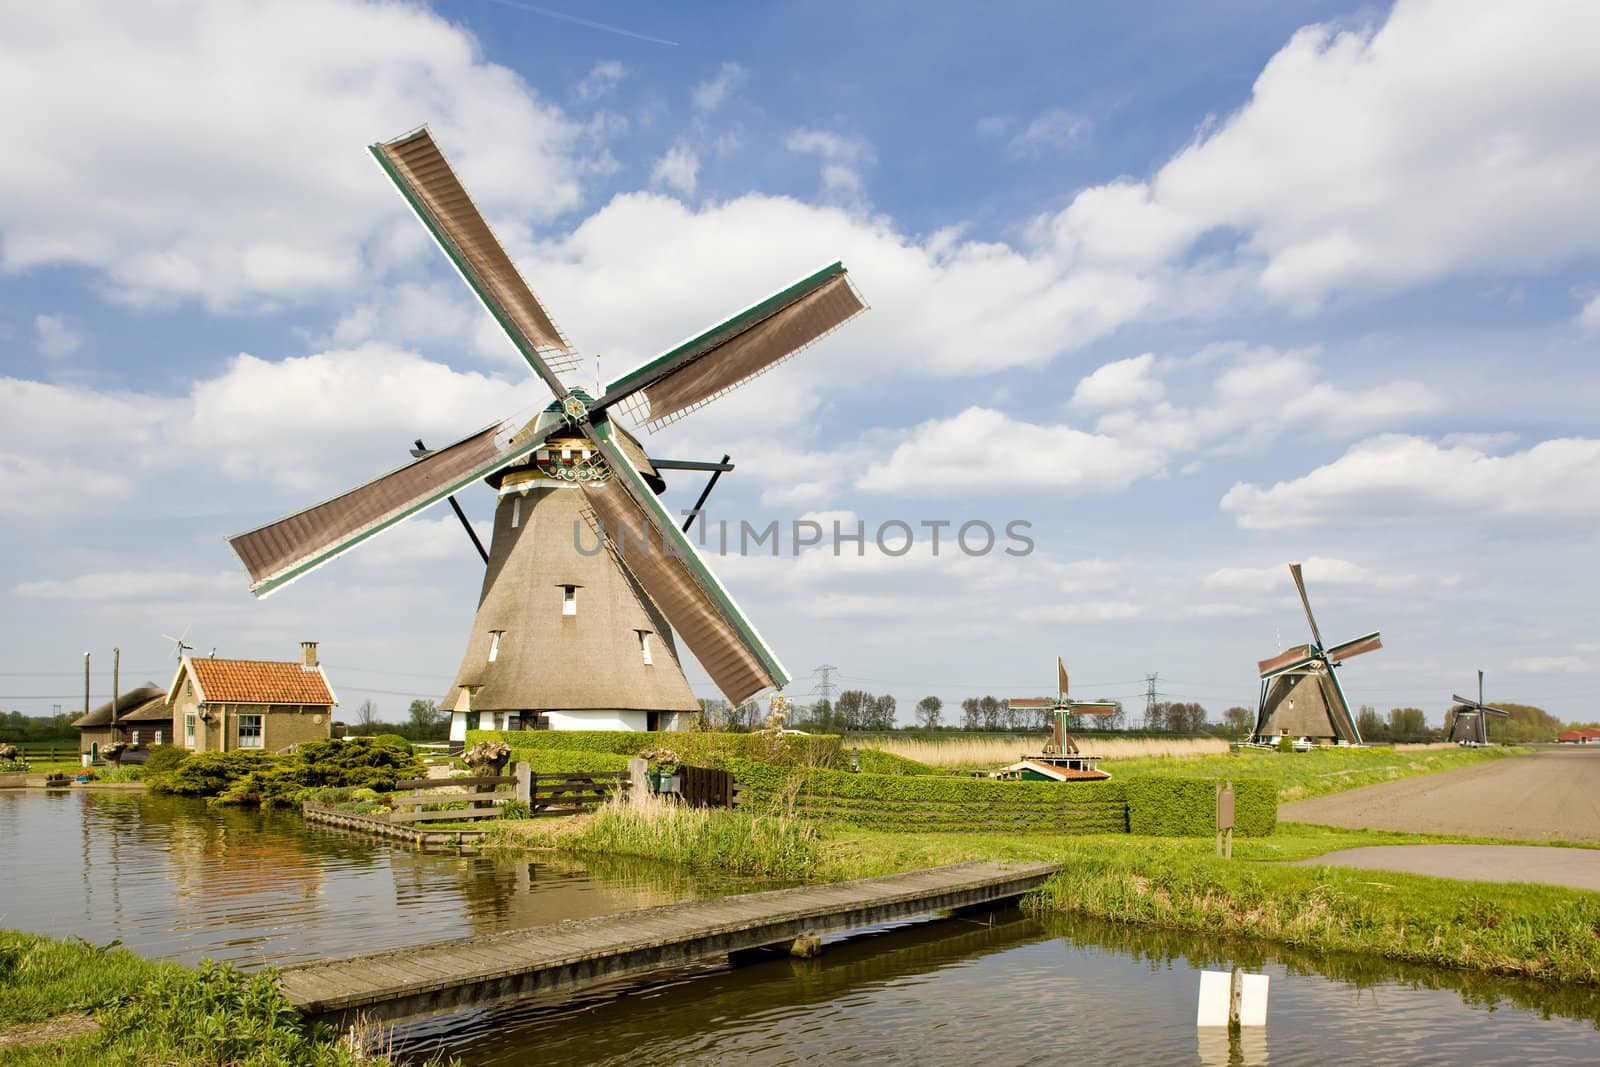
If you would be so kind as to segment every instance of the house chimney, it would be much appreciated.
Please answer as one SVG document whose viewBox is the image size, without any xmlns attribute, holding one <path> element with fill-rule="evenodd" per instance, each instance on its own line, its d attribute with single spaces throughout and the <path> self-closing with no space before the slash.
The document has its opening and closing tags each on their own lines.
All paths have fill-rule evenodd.
<svg viewBox="0 0 1600 1067">
<path fill-rule="evenodd" d="M 317 641 L 301 641 L 301 648 L 302 654 L 301 663 L 302 669 L 308 671 L 315 670 L 319 665 L 317 651 Z"/>
</svg>

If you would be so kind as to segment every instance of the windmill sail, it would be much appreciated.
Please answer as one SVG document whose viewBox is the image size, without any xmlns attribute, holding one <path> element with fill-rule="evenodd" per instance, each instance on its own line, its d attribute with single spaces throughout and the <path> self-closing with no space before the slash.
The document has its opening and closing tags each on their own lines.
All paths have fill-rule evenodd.
<svg viewBox="0 0 1600 1067">
<path fill-rule="evenodd" d="M 579 358 L 509 258 L 425 127 L 401 138 L 369 146 L 372 153 L 468 283 L 536 373 L 559 396 L 567 391 L 554 373 L 576 368 Z"/>
<path fill-rule="evenodd" d="M 1382 644 L 1379 632 L 1374 632 L 1333 647 L 1327 650 L 1327 655 L 1330 659 L 1338 661 L 1346 660 L 1355 656 L 1382 649 Z"/>
<path fill-rule="evenodd" d="M 340 495 L 272 523 L 227 539 L 250 573 L 252 593 L 264 596 L 361 542 L 469 484 L 531 453 L 543 440 L 545 433 L 520 433 L 515 423 L 507 422 L 487 427 L 457 442 Z"/>
<path fill-rule="evenodd" d="M 1069 678 L 1062 659 L 1058 656 L 1058 691 L 1061 698 L 1065 699 L 1069 691 Z"/>
<path fill-rule="evenodd" d="M 637 423 L 655 431 L 798 353 L 867 308 L 852 286 L 842 264 L 836 262 L 694 337 L 609 384 L 602 403 L 620 403 Z"/>
<path fill-rule="evenodd" d="M 603 455 L 614 477 L 604 482 L 582 487 L 621 559 L 719 689 L 736 704 L 765 688 L 785 686 L 791 677 L 699 555 L 693 544 L 682 534 L 623 451 L 614 442 L 609 424 L 587 425 L 582 429 Z"/>
</svg>

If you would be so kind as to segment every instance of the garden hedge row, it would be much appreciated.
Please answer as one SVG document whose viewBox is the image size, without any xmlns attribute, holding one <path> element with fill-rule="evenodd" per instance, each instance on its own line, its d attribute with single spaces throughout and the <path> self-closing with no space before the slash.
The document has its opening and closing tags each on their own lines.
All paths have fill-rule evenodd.
<svg viewBox="0 0 1600 1067">
<path fill-rule="evenodd" d="M 737 734 L 690 731 L 603 731 L 573 730 L 495 731 L 468 731 L 467 746 L 483 740 L 504 741 L 516 752 L 542 749 L 601 753 L 631 757 L 651 748 L 665 748 L 677 753 L 683 762 L 693 766 L 723 768 L 730 760 L 739 759 L 794 766 L 834 767 L 841 764 L 840 738 L 832 735 L 784 735 L 781 739 L 758 733 Z"/>
<path fill-rule="evenodd" d="M 1129 833 L 1156 836 L 1210 836 L 1216 831 L 1216 792 L 1219 781 L 1209 778 L 1132 777 L 1125 782 L 1128 805 Z M 1258 779 L 1235 780 L 1235 834 L 1252 837 L 1269 836 L 1274 832 L 1277 815 L 1277 788 L 1274 782 Z"/>
</svg>

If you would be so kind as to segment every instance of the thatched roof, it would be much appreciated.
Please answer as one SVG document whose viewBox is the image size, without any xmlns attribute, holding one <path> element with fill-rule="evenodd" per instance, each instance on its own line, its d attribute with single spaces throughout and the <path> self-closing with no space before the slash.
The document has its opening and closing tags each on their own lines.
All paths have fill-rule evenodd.
<svg viewBox="0 0 1600 1067">
<path fill-rule="evenodd" d="M 1351 730 L 1349 710 L 1330 672 L 1319 671 L 1300 674 L 1283 674 L 1272 680 L 1258 718 L 1256 737 L 1274 737 L 1284 733 L 1290 736 L 1324 739 L 1342 739 L 1352 743 L 1359 739 Z"/>
<path fill-rule="evenodd" d="M 163 722 L 172 720 L 172 711 L 166 700 L 166 690 L 151 681 L 142 686 L 121 694 L 116 699 L 116 719 L 119 724 L 126 722 Z M 112 701 L 108 701 L 74 720 L 73 726 L 81 728 L 92 728 L 110 725 L 112 718 Z"/>
</svg>

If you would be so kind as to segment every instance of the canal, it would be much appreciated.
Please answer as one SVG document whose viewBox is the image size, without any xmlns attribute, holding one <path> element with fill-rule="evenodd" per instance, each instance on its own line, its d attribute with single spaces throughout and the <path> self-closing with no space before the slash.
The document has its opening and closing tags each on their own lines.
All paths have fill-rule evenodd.
<svg viewBox="0 0 1600 1067">
<path fill-rule="evenodd" d="M 1588 987 L 1561 987 L 1356 958 L 1317 956 L 1280 948 L 1066 918 L 1038 920 L 1007 909 L 990 915 L 879 930 L 835 943 L 816 961 L 777 957 L 734 968 L 718 963 L 577 995 L 477 1010 L 405 1026 L 394 1037 L 407 1056 L 444 1052 L 470 1065 L 616 1063 L 911 1063 L 1036 1062 L 1085 1058 L 1114 1063 L 1321 1064 L 1600 1063 L 1600 995 Z M 429 854 L 306 826 L 294 815 L 221 810 L 178 799 L 77 791 L 61 796 L 0 792 L 1 926 L 100 942 L 116 939 L 146 955 L 190 962 L 207 957 L 258 967 L 513 928 L 746 888 L 662 865 L 590 859 L 585 864 Z M 1234 1040 L 1193 1027 L 1199 969 L 1237 965 L 1271 975 L 1269 1026 Z"/>
</svg>

